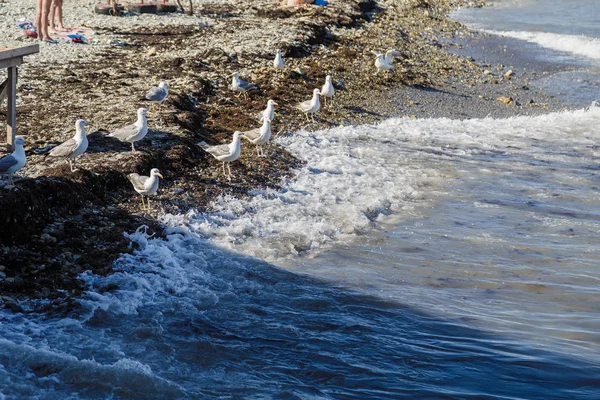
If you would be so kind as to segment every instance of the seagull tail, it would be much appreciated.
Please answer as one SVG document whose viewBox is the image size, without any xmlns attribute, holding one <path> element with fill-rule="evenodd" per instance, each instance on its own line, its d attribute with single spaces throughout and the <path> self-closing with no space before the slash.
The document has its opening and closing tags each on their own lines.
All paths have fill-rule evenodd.
<svg viewBox="0 0 600 400">
<path fill-rule="evenodd" d="M 205 150 L 209 147 L 210 147 L 210 145 L 204 141 L 202 141 L 197 143 L 198 146 Z"/>
</svg>

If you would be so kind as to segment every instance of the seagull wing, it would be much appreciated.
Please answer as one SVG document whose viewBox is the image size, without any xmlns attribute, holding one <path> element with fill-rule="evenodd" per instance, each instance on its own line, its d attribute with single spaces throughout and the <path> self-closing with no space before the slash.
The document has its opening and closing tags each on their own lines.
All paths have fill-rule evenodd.
<svg viewBox="0 0 600 400">
<path fill-rule="evenodd" d="M 257 128 L 243 133 L 243 137 L 251 141 L 253 141 L 257 140 L 260 136 L 260 128 Z"/>
<path fill-rule="evenodd" d="M 70 156 L 77 147 L 77 142 L 72 138 L 57 146 L 53 149 L 50 151 L 49 155 L 55 157 L 66 157 Z"/>
<path fill-rule="evenodd" d="M 18 161 L 12 154 L 0 159 L 0 173 L 6 173 L 10 167 L 14 166 Z"/>
<path fill-rule="evenodd" d="M 152 101 L 163 101 L 166 95 L 165 91 L 162 88 L 158 87 L 154 87 L 148 91 L 146 95 L 146 99 Z"/>
<path fill-rule="evenodd" d="M 241 79 L 239 81 L 239 87 L 246 91 L 258 88 L 253 84 Z"/>
<path fill-rule="evenodd" d="M 132 173 L 128 175 L 128 178 L 136 190 L 144 190 L 145 188 L 145 182 L 151 177 L 147 176 L 142 176 L 136 173 Z"/>
<path fill-rule="evenodd" d="M 386 62 L 390 64 L 393 63 L 394 58 L 396 57 L 400 57 L 402 54 L 402 53 L 396 50 L 390 50 L 386 52 L 385 58 Z"/>
<path fill-rule="evenodd" d="M 307 112 L 312 109 L 311 104 L 311 100 L 308 100 L 298 104 L 297 108 L 304 112 Z"/>
<path fill-rule="evenodd" d="M 109 136 L 118 138 L 120 140 L 125 141 L 129 138 L 136 135 L 139 131 L 136 125 L 132 124 L 118 129 L 110 133 Z"/>
<path fill-rule="evenodd" d="M 212 155 L 216 158 L 227 156 L 229 156 L 231 153 L 229 146 L 230 145 L 224 144 L 226 145 L 222 145 L 210 146 L 203 149 Z"/>
</svg>

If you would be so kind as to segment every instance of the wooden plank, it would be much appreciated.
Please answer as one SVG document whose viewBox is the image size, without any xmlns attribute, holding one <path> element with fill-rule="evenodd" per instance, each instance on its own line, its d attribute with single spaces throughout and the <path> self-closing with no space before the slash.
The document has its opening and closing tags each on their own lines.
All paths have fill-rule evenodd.
<svg viewBox="0 0 600 400">
<path fill-rule="evenodd" d="M 0 51 L 0 60 L 4 60 L 16 57 L 21 57 L 39 52 L 39 44 L 35 44 L 16 48 L 8 48 L 10 49 Z"/>
<path fill-rule="evenodd" d="M 8 70 L 7 95 L 8 104 L 7 109 L 7 143 L 8 151 L 13 151 L 14 147 L 16 132 L 16 95 L 17 73 L 17 67 L 9 67 Z"/>
<path fill-rule="evenodd" d="M 0 69 L 2 68 L 6 68 L 19 66 L 21 65 L 23 61 L 22 57 L 15 57 L 13 58 L 4 60 L 0 60 Z"/>
<path fill-rule="evenodd" d="M 6 98 L 7 93 L 7 89 L 8 79 L 5 79 L 0 85 L 0 107 L 2 106 L 3 102 Z"/>
</svg>

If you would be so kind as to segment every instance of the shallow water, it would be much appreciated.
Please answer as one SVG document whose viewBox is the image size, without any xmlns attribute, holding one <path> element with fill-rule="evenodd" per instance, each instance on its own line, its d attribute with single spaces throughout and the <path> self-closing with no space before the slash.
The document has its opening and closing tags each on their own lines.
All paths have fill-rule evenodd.
<svg viewBox="0 0 600 400">
<path fill-rule="evenodd" d="M 120 272 L 105 278 L 83 275 L 91 290 L 81 301 L 83 311 L 64 320 L 0 312 L 0 399 L 147 398 L 320 398 L 592 398 L 600 391 L 599 239 L 598 150 L 600 107 L 588 110 L 502 120 L 485 119 L 465 121 L 392 119 L 378 126 L 348 127 L 281 138 L 280 142 L 308 162 L 282 192 L 255 192 L 250 200 L 221 199 L 216 213 L 166 217 L 172 231 L 167 241 L 148 238 L 141 231 L 130 236 L 141 248 L 133 255 L 124 255 L 114 267 Z"/>
<path fill-rule="evenodd" d="M 584 106 L 599 98 L 598 93 L 600 78 L 600 3 L 595 0 L 543 0 L 500 0 L 490 2 L 488 7 L 473 9 L 461 9 L 451 14 L 451 18 L 463 23 L 471 28 L 517 41 L 507 40 L 510 49 L 503 49 L 519 60 L 510 60 L 504 52 L 502 59 L 493 61 L 505 64 L 512 62 L 538 72 L 548 69 L 553 73 L 538 79 L 532 78 L 531 84 L 540 87 L 571 105 Z M 493 48 L 497 44 L 492 40 L 488 45 Z"/>
</svg>

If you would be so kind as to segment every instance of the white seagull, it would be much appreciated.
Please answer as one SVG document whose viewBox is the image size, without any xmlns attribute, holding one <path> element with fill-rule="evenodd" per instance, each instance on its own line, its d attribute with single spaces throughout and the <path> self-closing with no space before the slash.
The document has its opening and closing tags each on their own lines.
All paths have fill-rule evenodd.
<svg viewBox="0 0 600 400">
<path fill-rule="evenodd" d="M 385 56 L 380 53 L 373 52 L 376 56 L 375 65 L 378 72 L 382 70 L 390 70 L 394 69 L 394 63 L 393 65 L 394 58 L 402 55 L 402 53 L 396 50 L 387 51 Z"/>
<path fill-rule="evenodd" d="M 143 139 L 146 135 L 148 131 L 147 121 L 146 116 L 148 110 L 144 108 L 139 108 L 137 112 L 137 121 L 134 123 L 118 129 L 110 133 L 108 136 L 117 138 L 122 141 L 131 143 L 132 147 L 132 151 L 135 151 L 134 143 Z"/>
<path fill-rule="evenodd" d="M 23 147 L 26 141 L 24 137 L 18 135 L 15 140 L 15 149 L 13 153 L 0 159 L 0 175 L 8 175 L 10 184 L 14 185 L 12 174 L 21 169 L 25 166 L 26 162 L 26 155 Z"/>
<path fill-rule="evenodd" d="M 133 186 L 135 191 L 141 195 L 142 199 L 142 209 L 145 205 L 144 200 L 144 196 L 150 196 L 156 194 L 159 186 L 159 177 L 163 178 L 160 172 L 157 168 L 153 168 L 150 172 L 150 176 L 142 176 L 136 173 L 132 173 L 127 176 Z M 150 200 L 148 197 L 148 209 L 150 209 Z"/>
<path fill-rule="evenodd" d="M 168 95 L 168 85 L 165 81 L 161 81 L 158 86 L 159 87 L 154 87 L 148 91 L 146 95 L 146 99 L 152 102 L 151 107 L 157 102 L 160 106 L 167 97 Z"/>
<path fill-rule="evenodd" d="M 318 112 L 320 108 L 320 101 L 319 97 L 320 93 L 319 89 L 313 89 L 313 95 L 312 99 L 303 102 L 297 105 L 297 108 L 301 111 L 305 113 L 307 119 L 308 121 L 308 114 L 310 114 L 314 123 L 314 114 Z"/>
<path fill-rule="evenodd" d="M 327 74 L 325 83 L 322 87 L 321 92 L 320 92 L 323 97 L 324 95 L 325 102 L 325 106 L 327 102 L 327 98 L 331 98 L 333 100 L 334 94 L 335 96 L 335 91 L 334 87 L 332 83 L 332 79 L 330 75 L 328 75 Z"/>
<path fill-rule="evenodd" d="M 243 133 L 242 137 L 248 140 L 256 146 L 257 154 L 260 158 L 265 156 L 261 145 L 265 144 L 270 138 L 272 133 L 271 130 L 271 120 L 267 118 L 264 118 L 263 123 L 261 127 Z"/>
<path fill-rule="evenodd" d="M 266 109 L 262 111 L 262 112 L 258 114 L 259 121 L 261 121 L 265 119 L 269 119 L 271 121 L 275 120 L 274 119 L 275 113 L 274 109 L 276 105 L 278 105 L 275 101 L 271 100 L 268 100 Z"/>
<path fill-rule="evenodd" d="M 246 99 L 247 97 L 247 91 L 255 89 L 257 89 L 257 87 L 253 84 L 239 78 L 239 73 L 235 71 L 232 75 L 232 82 L 231 89 L 236 92 L 241 92 L 235 97 L 239 97 L 240 94 L 243 94 Z"/>
<path fill-rule="evenodd" d="M 72 172 L 76 170 L 76 160 L 80 155 L 84 154 L 87 149 L 88 145 L 87 135 L 85 129 L 88 124 L 84 119 L 78 119 L 75 124 L 76 132 L 72 138 L 54 148 L 50 151 L 49 156 L 67 158 Z"/>
<path fill-rule="evenodd" d="M 273 66 L 276 70 L 280 70 L 284 69 L 285 65 L 285 62 L 281 54 L 281 50 L 279 48 L 276 53 L 276 54 L 275 58 L 273 62 Z"/>
<path fill-rule="evenodd" d="M 231 180 L 231 175 L 230 163 L 238 159 L 241 153 L 241 147 L 240 138 L 242 134 L 239 130 L 233 133 L 233 141 L 229 144 L 209 146 L 205 141 L 198 143 L 198 145 L 211 155 L 218 160 L 223 162 L 223 168 L 224 174 Z M 227 163 L 229 174 L 226 173 L 225 168 L 225 163 Z"/>
</svg>

